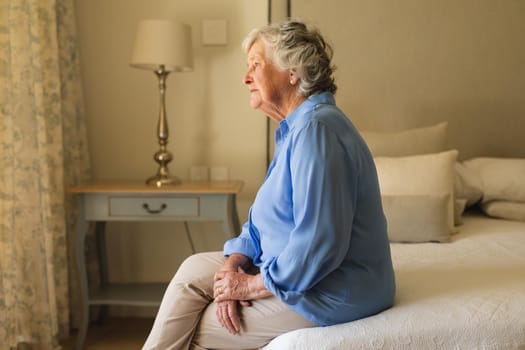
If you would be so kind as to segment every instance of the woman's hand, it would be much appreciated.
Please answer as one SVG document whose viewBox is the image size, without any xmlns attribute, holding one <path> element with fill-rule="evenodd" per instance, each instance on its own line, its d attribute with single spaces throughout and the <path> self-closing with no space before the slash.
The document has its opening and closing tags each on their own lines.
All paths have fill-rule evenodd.
<svg viewBox="0 0 525 350">
<path fill-rule="evenodd" d="M 219 271 L 214 275 L 214 297 L 217 304 L 216 315 L 220 324 L 228 330 L 232 334 L 237 334 L 240 330 L 240 325 L 239 308 L 242 306 L 251 306 L 250 300 L 261 298 L 272 294 L 264 287 L 260 275 L 253 276 L 245 273 L 242 267 L 249 267 L 251 263 L 250 259 L 243 255 L 239 254 L 232 254 L 226 261 Z"/>
<path fill-rule="evenodd" d="M 241 254 L 231 254 L 225 261 L 219 271 L 231 271 L 235 272 L 239 271 L 239 268 L 247 270 L 252 264 L 251 259 Z"/>
<path fill-rule="evenodd" d="M 246 301 L 263 298 L 271 295 L 271 293 L 265 288 L 260 274 L 252 275 L 246 274 L 240 267 L 238 272 L 228 271 L 220 271 L 215 274 L 214 279 L 214 297 L 216 302 L 221 302 L 227 300 L 237 300 L 243 302 L 243 306 Z"/>
<path fill-rule="evenodd" d="M 240 329 L 240 319 L 238 313 L 238 301 L 232 300 L 225 300 L 217 303 L 216 315 L 218 319 L 220 324 L 228 330 L 231 334 L 235 334 L 239 333 Z"/>
</svg>

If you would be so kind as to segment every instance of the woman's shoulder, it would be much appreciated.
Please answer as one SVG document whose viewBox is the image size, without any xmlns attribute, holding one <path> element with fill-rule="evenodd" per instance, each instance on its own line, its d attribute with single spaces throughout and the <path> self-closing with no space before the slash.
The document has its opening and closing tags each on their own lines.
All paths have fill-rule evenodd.
<svg viewBox="0 0 525 350">
<path fill-rule="evenodd" d="M 324 126 L 329 130 L 339 135 L 357 134 L 358 132 L 349 118 L 334 104 L 318 104 L 305 115 L 304 122 L 304 126 L 310 125 L 317 126 Z"/>
</svg>

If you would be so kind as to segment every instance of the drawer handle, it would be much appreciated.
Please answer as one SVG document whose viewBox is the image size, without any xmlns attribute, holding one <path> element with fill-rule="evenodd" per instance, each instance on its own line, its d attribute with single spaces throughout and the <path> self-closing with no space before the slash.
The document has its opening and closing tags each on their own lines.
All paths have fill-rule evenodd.
<svg viewBox="0 0 525 350">
<path fill-rule="evenodd" d="M 163 210 L 167 208 L 167 206 L 165 203 L 161 204 L 160 208 L 158 209 L 150 209 L 149 205 L 147 203 L 143 203 L 142 207 L 149 213 L 152 214 L 158 214 L 162 212 Z"/>
</svg>

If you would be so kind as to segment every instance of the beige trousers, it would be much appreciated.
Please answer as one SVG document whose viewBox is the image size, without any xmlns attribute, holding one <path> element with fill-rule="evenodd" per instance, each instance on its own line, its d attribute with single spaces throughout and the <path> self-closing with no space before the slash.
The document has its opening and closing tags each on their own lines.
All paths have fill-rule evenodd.
<svg viewBox="0 0 525 350">
<path fill-rule="evenodd" d="M 276 297 L 271 297 L 251 302 L 253 306 L 245 307 L 239 307 L 239 314 L 241 322 L 241 330 L 239 334 L 235 335 L 230 334 L 218 321 L 216 315 L 216 305 L 213 301 L 213 277 L 225 261 L 222 252 L 198 253 L 186 259 L 175 275 L 167 288 L 150 334 L 142 350 L 225 349 L 245 349 L 258 348 L 264 346 L 277 336 L 291 330 L 310 327 L 314 325 L 290 309 Z"/>
</svg>

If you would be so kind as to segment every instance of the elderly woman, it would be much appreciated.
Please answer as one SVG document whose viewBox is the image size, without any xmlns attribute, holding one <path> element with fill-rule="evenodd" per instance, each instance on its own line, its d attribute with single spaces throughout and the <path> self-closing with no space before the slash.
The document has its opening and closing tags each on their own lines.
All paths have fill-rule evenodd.
<svg viewBox="0 0 525 350">
<path fill-rule="evenodd" d="M 375 166 L 368 148 L 348 118 L 336 107 L 331 48 L 318 31 L 295 20 L 253 30 L 244 41 L 243 47 L 247 54 L 247 70 L 243 81 L 249 90 L 251 107 L 261 111 L 279 124 L 275 141 L 275 155 L 239 236 L 226 242 L 223 252 L 203 253 L 191 256 L 182 264 L 167 289 L 151 332 L 143 349 L 240 349 L 261 347 L 282 333 L 300 328 L 332 325 L 355 320 L 375 314 L 391 306 L 394 298 L 395 282 Z"/>
</svg>

